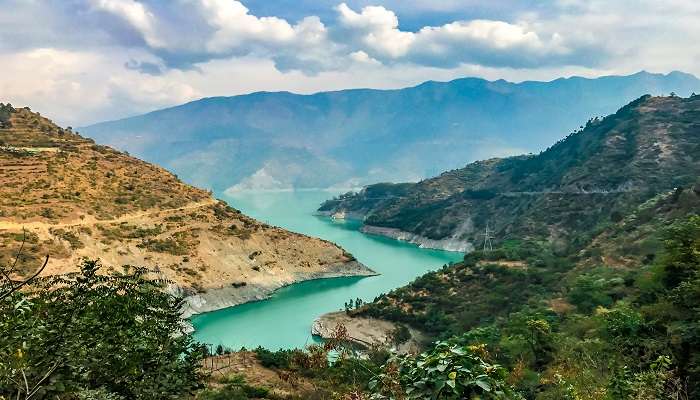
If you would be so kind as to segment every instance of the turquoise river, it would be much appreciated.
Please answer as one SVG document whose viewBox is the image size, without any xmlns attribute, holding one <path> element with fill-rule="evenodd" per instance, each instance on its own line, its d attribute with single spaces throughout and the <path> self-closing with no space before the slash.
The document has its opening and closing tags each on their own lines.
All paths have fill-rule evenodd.
<svg viewBox="0 0 700 400">
<path fill-rule="evenodd" d="M 312 236 L 319 237 L 336 243 L 355 255 L 359 261 L 381 274 L 375 277 L 359 278 L 337 278 L 303 282 L 280 289 L 268 300 L 253 302 L 192 317 L 196 339 L 204 343 L 221 344 L 234 349 L 262 346 L 271 349 L 303 347 L 314 341 L 310 333 L 310 327 L 316 318 L 325 313 L 342 309 L 345 302 L 358 297 L 368 302 L 380 294 L 404 285 L 428 271 L 439 268 L 443 265 L 461 259 L 462 254 L 451 252 L 421 249 L 416 246 L 382 237 L 366 235 L 359 231 L 360 224 L 356 221 L 337 221 L 313 215 L 318 205 L 335 194 L 327 191 L 296 191 L 292 192 L 251 192 L 219 197 L 251 216 L 267 223 Z"/>
</svg>

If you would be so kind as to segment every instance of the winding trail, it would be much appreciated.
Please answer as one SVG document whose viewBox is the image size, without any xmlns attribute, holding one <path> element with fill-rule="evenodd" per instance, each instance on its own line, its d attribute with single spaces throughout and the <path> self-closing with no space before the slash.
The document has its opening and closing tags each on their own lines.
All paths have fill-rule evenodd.
<svg viewBox="0 0 700 400">
<path fill-rule="evenodd" d="M 36 230 L 48 232 L 50 228 L 72 227 L 79 226 L 93 226 L 99 224 L 110 224 L 126 222 L 154 215 L 159 215 L 201 208 L 216 204 L 218 202 L 214 197 L 206 200 L 198 202 L 194 202 L 178 208 L 170 209 L 163 209 L 143 211 L 126 214 L 116 218 L 108 220 L 99 220 L 92 216 L 86 216 L 86 218 L 63 223 L 51 223 L 35 221 L 23 223 L 11 221 L 0 221 L 0 230 L 20 230 L 24 229 L 31 230 Z"/>
</svg>

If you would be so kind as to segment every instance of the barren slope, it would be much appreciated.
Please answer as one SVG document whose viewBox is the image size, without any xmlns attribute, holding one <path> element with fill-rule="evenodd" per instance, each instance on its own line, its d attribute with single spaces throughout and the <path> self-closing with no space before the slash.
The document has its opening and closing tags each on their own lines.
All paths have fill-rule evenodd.
<svg viewBox="0 0 700 400">
<path fill-rule="evenodd" d="M 189 295 L 194 312 L 206 311 L 264 297 L 281 286 L 303 280 L 337 276 L 371 274 L 370 270 L 355 261 L 353 257 L 334 244 L 263 224 L 212 198 L 210 193 L 187 185 L 165 170 L 104 146 L 100 146 L 26 109 L 15 109 L 0 105 L 0 239 L 0 263 L 9 263 L 18 251 L 26 231 L 27 242 L 21 255 L 18 274 L 26 274 L 35 269 L 44 255 L 49 254 L 51 258 L 46 274 L 69 272 L 82 257 L 97 258 L 110 267 L 128 264 L 152 267 L 174 282 L 174 289 Z"/>
</svg>

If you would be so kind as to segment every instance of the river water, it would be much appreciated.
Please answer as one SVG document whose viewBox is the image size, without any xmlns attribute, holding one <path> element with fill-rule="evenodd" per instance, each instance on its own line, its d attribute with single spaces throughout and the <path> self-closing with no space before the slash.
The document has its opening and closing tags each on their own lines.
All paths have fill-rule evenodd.
<svg viewBox="0 0 700 400">
<path fill-rule="evenodd" d="M 350 252 L 361 262 L 382 275 L 374 277 L 326 279 L 299 283 L 278 290 L 270 299 L 194 316 L 192 322 L 195 328 L 195 338 L 200 342 L 212 344 L 222 344 L 233 349 L 262 346 L 270 349 L 289 348 L 301 348 L 314 341 L 310 333 L 310 328 L 314 320 L 322 314 L 343 309 L 344 302 L 358 297 L 366 301 L 371 301 L 378 295 L 404 285 L 426 272 L 463 258 L 460 253 L 421 249 L 414 245 L 382 237 L 366 235 L 359 231 L 360 223 L 356 221 L 337 221 L 313 215 L 319 204 L 335 194 L 320 190 L 316 191 L 275 192 L 248 192 L 227 196 L 220 193 L 219 197 L 248 215 L 272 225 L 335 242 Z"/>
</svg>

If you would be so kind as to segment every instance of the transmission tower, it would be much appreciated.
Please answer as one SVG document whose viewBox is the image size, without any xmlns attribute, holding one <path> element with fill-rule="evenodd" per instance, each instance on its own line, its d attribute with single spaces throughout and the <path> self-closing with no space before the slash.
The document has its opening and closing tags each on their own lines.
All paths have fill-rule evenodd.
<svg viewBox="0 0 700 400">
<path fill-rule="evenodd" d="M 489 230 L 488 222 L 485 229 L 483 247 L 484 252 L 493 250 L 492 243 L 492 239 L 494 238 L 492 235 L 493 232 Z"/>
</svg>

